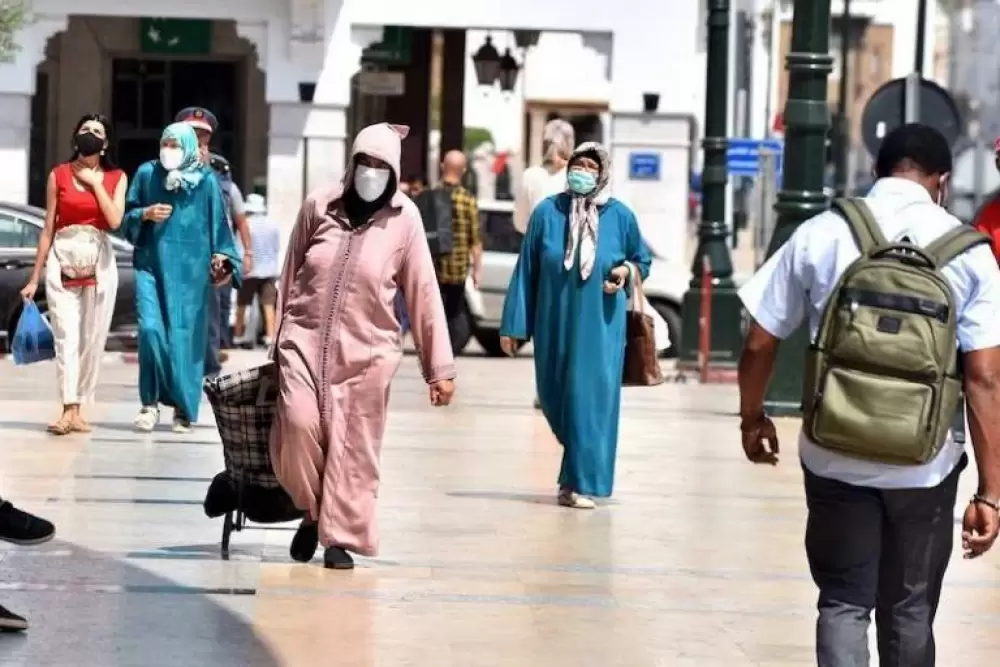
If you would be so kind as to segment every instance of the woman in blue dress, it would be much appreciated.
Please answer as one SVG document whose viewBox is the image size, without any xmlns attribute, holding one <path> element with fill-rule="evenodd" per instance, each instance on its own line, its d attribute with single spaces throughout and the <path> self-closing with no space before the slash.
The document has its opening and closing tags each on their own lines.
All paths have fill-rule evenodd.
<svg viewBox="0 0 1000 667">
<path fill-rule="evenodd" d="M 651 258 L 642 240 L 635 214 L 623 203 L 610 197 L 608 185 L 611 168 L 608 152 L 599 144 L 590 142 L 579 145 L 568 162 L 567 191 L 544 199 L 534 208 L 505 300 L 501 330 L 502 342 L 506 354 L 514 354 L 518 341 L 533 339 L 536 380 L 542 412 L 564 450 L 559 479 L 558 504 L 587 510 L 596 507 L 592 497 L 610 497 L 613 487 L 624 358 L 627 294 L 635 274 L 647 277 Z"/>
<path fill-rule="evenodd" d="M 199 160 L 198 143 L 193 129 L 184 122 L 169 125 L 162 134 L 159 159 L 143 164 L 136 173 L 126 199 L 126 211 L 119 233 L 134 246 L 134 271 L 139 330 L 139 390 L 142 407 L 134 422 L 138 431 L 150 432 L 160 420 L 159 405 L 174 407 L 173 427 L 176 432 L 187 432 L 199 416 L 208 328 L 209 299 L 214 297 L 212 286 L 239 280 L 240 267 L 219 182 L 210 169 Z"/>
</svg>

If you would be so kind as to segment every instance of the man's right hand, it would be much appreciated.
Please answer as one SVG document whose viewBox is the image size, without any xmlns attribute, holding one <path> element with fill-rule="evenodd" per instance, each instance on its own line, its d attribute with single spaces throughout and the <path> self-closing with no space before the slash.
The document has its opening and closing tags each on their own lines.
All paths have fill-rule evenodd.
<svg viewBox="0 0 1000 667">
<path fill-rule="evenodd" d="M 33 300 L 38 288 L 38 282 L 34 280 L 30 280 L 25 286 L 20 293 L 23 299 L 28 300 Z"/>
<path fill-rule="evenodd" d="M 995 509 L 982 502 L 972 501 L 967 507 L 963 517 L 962 544 L 965 559 L 978 558 L 992 547 L 1000 531 L 1000 513 Z"/>
<path fill-rule="evenodd" d="M 757 464 L 777 465 L 780 450 L 775 425 L 765 413 L 761 412 L 753 416 L 741 418 L 741 425 L 742 443 L 746 458 L 751 462 Z"/>
<path fill-rule="evenodd" d="M 168 218 L 172 212 L 172 206 L 165 204 L 155 204 L 145 208 L 143 211 L 143 219 L 157 223 L 162 222 Z"/>
</svg>

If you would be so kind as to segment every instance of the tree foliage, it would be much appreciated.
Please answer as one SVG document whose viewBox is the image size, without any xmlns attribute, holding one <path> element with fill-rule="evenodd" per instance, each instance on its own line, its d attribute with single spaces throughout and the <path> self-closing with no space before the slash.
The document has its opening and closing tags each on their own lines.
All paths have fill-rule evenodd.
<svg viewBox="0 0 1000 667">
<path fill-rule="evenodd" d="M 29 4 L 26 0 L 0 0 L 0 62 L 7 62 L 13 59 L 20 47 L 15 39 L 17 31 L 28 22 L 30 9 Z"/>
<path fill-rule="evenodd" d="M 946 15 L 950 15 L 963 8 L 971 4 L 962 0 L 937 0 L 937 6 L 938 10 Z"/>
<path fill-rule="evenodd" d="M 494 143 L 494 139 L 492 133 L 489 129 L 480 127 L 465 127 L 464 134 L 463 148 L 466 153 L 470 153 L 478 148 L 483 144 L 488 143 Z"/>
</svg>

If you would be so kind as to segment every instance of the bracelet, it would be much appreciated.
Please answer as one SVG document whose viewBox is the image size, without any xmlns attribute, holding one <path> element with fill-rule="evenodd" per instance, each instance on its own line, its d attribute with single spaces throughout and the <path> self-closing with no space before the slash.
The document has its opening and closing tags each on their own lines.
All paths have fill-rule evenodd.
<svg viewBox="0 0 1000 667">
<path fill-rule="evenodd" d="M 970 504 L 981 504 L 990 508 L 999 513 L 1000 513 L 1000 502 L 991 499 L 985 496 L 979 494 L 975 494 L 970 501 Z"/>
</svg>

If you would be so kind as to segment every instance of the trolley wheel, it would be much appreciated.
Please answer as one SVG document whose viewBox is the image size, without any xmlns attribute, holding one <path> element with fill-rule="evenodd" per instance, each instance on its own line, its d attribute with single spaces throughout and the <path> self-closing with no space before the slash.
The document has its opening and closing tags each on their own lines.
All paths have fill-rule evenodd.
<svg viewBox="0 0 1000 667">
<path fill-rule="evenodd" d="M 221 559 L 228 561 L 230 558 L 230 538 L 234 527 L 233 516 L 233 512 L 227 512 L 224 517 L 221 544 Z"/>
</svg>

